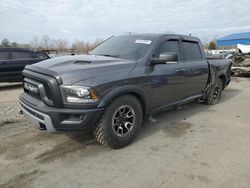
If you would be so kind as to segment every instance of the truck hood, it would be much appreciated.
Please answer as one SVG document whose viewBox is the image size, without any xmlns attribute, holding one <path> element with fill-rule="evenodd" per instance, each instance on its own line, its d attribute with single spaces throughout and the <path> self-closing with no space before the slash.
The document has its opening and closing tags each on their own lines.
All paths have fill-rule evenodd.
<svg viewBox="0 0 250 188">
<path fill-rule="evenodd" d="M 110 57 L 91 55 L 79 55 L 75 56 L 67 56 L 54 58 L 42 61 L 31 66 L 35 66 L 36 68 L 40 68 L 54 72 L 60 75 L 64 84 L 73 84 L 80 81 L 109 74 L 122 73 L 128 72 L 132 70 L 136 63 L 135 61 L 116 58 Z"/>
</svg>

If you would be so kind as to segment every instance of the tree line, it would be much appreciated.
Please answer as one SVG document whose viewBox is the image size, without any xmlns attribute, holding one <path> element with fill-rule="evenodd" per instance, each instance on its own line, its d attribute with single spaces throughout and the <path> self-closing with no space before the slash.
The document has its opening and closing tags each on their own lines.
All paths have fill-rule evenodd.
<svg viewBox="0 0 250 188">
<path fill-rule="evenodd" d="M 92 42 L 87 42 L 79 40 L 75 40 L 74 42 L 70 43 L 65 39 L 52 39 L 47 35 L 43 35 L 40 40 L 39 37 L 35 37 L 28 43 L 23 43 L 11 42 L 7 39 L 3 39 L 0 45 L 0 47 L 13 47 L 28 48 L 34 50 L 55 50 L 59 52 L 65 52 L 82 53 L 86 53 L 91 50 L 99 44 L 100 44 L 102 40 L 98 39 L 96 41 Z M 206 49 L 212 50 L 217 49 L 216 43 L 214 38 L 214 40 L 213 40 L 209 42 L 205 42 L 204 47 Z"/>
<path fill-rule="evenodd" d="M 6 38 L 1 41 L 0 47 L 11 47 L 16 48 L 14 47 L 22 48 L 26 48 L 38 51 L 43 50 L 55 50 L 59 52 L 65 52 L 82 53 L 86 53 L 91 50 L 99 44 L 100 44 L 102 40 L 100 39 L 96 39 L 96 41 L 92 42 L 87 42 L 79 40 L 75 40 L 75 41 L 70 43 L 68 40 L 64 39 L 51 39 L 48 35 L 44 35 L 40 38 L 39 37 L 35 37 L 28 43 L 24 43 L 12 42 L 7 39 Z"/>
</svg>

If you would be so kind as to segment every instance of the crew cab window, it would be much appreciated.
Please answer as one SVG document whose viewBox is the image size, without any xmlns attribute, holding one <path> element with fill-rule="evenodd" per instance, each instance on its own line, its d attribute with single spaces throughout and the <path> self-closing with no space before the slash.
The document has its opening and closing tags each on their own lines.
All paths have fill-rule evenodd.
<svg viewBox="0 0 250 188">
<path fill-rule="evenodd" d="M 183 41 L 182 43 L 183 51 L 183 59 L 187 61 L 188 60 L 198 60 L 202 59 L 202 57 L 200 49 L 198 42 L 187 41 Z"/>
<path fill-rule="evenodd" d="M 180 52 L 178 40 L 169 40 L 165 42 L 164 42 L 157 52 L 156 54 L 157 58 L 161 53 L 166 52 L 173 52 L 177 53 L 178 57 L 180 56 Z"/>
<path fill-rule="evenodd" d="M 12 51 L 12 59 L 26 59 L 31 58 L 31 54 L 27 51 L 28 52 L 22 51 Z"/>
<path fill-rule="evenodd" d="M 10 57 L 7 56 L 9 56 L 9 52 L 7 51 L 0 51 L 0 60 L 6 60 Z"/>
</svg>

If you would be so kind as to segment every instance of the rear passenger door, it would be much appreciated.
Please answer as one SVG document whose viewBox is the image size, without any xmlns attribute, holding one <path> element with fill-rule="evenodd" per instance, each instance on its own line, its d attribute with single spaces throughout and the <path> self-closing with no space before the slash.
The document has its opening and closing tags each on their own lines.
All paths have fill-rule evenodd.
<svg viewBox="0 0 250 188">
<path fill-rule="evenodd" d="M 181 61 L 183 62 L 185 71 L 185 85 L 183 88 L 184 98 L 187 98 L 193 96 L 202 94 L 207 84 L 207 83 L 209 72 L 207 61 L 203 56 L 202 53 L 200 46 L 201 46 L 198 41 L 185 40 L 181 40 L 180 46 L 181 48 Z"/>
<path fill-rule="evenodd" d="M 30 51 L 26 50 L 28 51 L 22 50 L 12 50 L 11 53 L 11 69 L 14 75 L 15 73 L 17 76 L 21 76 L 21 73 L 25 66 L 31 63 L 32 61 L 31 55 Z"/>
</svg>

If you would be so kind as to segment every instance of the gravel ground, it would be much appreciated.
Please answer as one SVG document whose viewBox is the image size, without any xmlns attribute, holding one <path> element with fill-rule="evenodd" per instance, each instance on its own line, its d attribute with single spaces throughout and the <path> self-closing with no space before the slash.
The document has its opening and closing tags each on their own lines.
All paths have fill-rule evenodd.
<svg viewBox="0 0 250 188">
<path fill-rule="evenodd" d="M 17 97 L 22 90 L 19 84 L 0 84 L 0 136 L 1 140 L 0 147 L 0 188 L 13 187 L 23 188 L 36 187 L 134 187 L 231 187 L 237 188 L 241 187 L 250 188 L 250 182 L 250 101 L 250 78 L 234 78 L 229 87 L 224 91 L 221 101 L 218 105 L 210 106 L 196 103 L 188 104 L 181 110 L 173 110 L 154 116 L 155 121 L 145 121 L 139 136 L 131 145 L 119 150 L 110 150 L 96 143 L 90 133 L 81 133 L 53 134 L 40 131 L 31 123 L 18 114 L 19 109 L 17 101 Z"/>
</svg>

